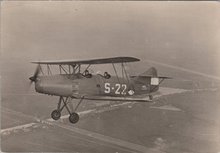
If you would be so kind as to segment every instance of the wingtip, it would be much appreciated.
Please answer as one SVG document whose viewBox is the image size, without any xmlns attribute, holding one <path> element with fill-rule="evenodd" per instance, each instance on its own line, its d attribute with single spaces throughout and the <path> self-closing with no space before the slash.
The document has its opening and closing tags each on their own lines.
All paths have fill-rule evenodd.
<svg viewBox="0 0 220 153">
<path fill-rule="evenodd" d="M 39 64 L 39 61 L 33 61 L 29 63 L 35 64 Z"/>
</svg>

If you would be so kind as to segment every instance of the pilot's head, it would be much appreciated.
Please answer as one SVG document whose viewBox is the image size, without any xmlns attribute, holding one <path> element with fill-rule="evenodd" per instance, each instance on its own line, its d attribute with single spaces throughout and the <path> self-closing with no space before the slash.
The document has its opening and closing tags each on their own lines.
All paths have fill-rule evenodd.
<svg viewBox="0 0 220 153">
<path fill-rule="evenodd" d="M 85 75 L 88 75 L 89 73 L 89 71 L 87 70 L 85 70 Z"/>
</svg>

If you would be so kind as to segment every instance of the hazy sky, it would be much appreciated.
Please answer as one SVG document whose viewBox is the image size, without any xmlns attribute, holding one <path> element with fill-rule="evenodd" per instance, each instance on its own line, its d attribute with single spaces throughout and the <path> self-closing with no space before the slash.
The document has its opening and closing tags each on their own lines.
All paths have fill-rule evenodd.
<svg viewBox="0 0 220 153">
<path fill-rule="evenodd" d="M 3 60 L 11 59 L 18 62 L 45 59 L 68 59 L 105 57 L 114 56 L 135 56 L 143 59 L 151 59 L 179 65 L 188 68 L 201 67 L 205 61 L 215 72 L 219 66 L 213 68 L 217 64 L 220 57 L 220 17 L 220 7 L 218 2 L 119 2 L 99 2 L 101 1 L 85 2 L 81 1 L 77 2 L 72 2 L 68 1 L 62 2 L 41 2 L 37 1 L 33 2 L 5 1 L 1 3 L 1 56 Z"/>
</svg>

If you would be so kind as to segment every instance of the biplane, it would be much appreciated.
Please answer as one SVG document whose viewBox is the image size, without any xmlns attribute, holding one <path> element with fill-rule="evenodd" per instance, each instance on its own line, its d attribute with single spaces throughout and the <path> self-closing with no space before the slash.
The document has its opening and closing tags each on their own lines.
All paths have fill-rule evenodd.
<svg viewBox="0 0 220 153">
<path fill-rule="evenodd" d="M 55 120 L 60 119 L 62 111 L 65 107 L 69 114 L 69 121 L 74 124 L 78 122 L 79 116 L 76 112 L 79 106 L 84 99 L 93 100 L 118 101 L 128 101 L 145 102 L 149 102 L 153 100 L 153 94 L 159 90 L 159 86 L 164 79 L 169 79 L 169 77 L 162 77 L 157 75 L 157 70 L 153 67 L 141 74 L 136 76 L 132 76 L 127 73 L 125 66 L 127 63 L 141 61 L 137 58 L 131 57 L 115 57 L 111 58 L 106 58 L 83 60 L 77 60 L 43 61 L 31 62 L 38 65 L 35 72 L 33 76 L 28 79 L 35 83 L 35 88 L 36 92 L 50 95 L 59 96 L 59 99 L 57 107 L 53 112 L 52 110 L 51 117 Z M 108 64 L 112 65 L 114 74 L 112 74 L 106 70 L 103 74 L 92 74 L 88 69 L 93 65 L 97 65 L 100 64 Z M 68 105 L 73 99 L 80 99 L 73 110 L 70 109 Z M 51 69 L 52 65 L 58 67 L 58 73 L 53 74 Z M 116 64 L 120 66 L 120 70 L 116 69 Z M 45 66 L 43 71 L 42 66 Z M 44 71 L 46 67 L 46 72 Z"/>
</svg>

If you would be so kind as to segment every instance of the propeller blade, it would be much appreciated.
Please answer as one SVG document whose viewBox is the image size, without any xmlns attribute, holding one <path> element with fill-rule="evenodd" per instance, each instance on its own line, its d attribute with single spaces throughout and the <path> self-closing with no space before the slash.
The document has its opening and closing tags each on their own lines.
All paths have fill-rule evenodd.
<svg viewBox="0 0 220 153">
<path fill-rule="evenodd" d="M 31 83 L 29 84 L 31 84 L 36 81 L 37 78 L 39 74 L 40 70 L 40 65 L 38 65 L 35 71 L 33 76 L 29 78 L 31 81 Z"/>
<path fill-rule="evenodd" d="M 40 71 L 40 65 L 38 65 L 33 76 L 35 79 L 36 79 Z"/>
<path fill-rule="evenodd" d="M 31 83 L 35 81 L 35 77 L 33 76 L 28 79 L 31 80 Z"/>
</svg>

